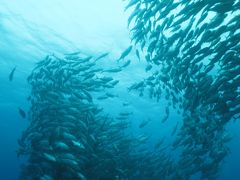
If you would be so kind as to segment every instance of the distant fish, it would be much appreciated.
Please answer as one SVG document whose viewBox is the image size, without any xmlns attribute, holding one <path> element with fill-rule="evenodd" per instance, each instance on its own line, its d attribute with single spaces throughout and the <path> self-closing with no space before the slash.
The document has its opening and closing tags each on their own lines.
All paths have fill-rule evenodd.
<svg viewBox="0 0 240 180">
<path fill-rule="evenodd" d="M 131 61 L 132 60 L 130 60 L 126 61 L 121 67 L 124 68 L 130 65 Z"/>
<path fill-rule="evenodd" d="M 139 62 L 140 60 L 140 55 L 138 50 L 136 50 L 136 57 L 137 55 Z"/>
<path fill-rule="evenodd" d="M 156 143 L 154 147 L 156 149 L 157 149 L 161 146 L 163 145 L 165 138 L 166 137 L 162 137 L 159 141 L 159 142 Z"/>
<path fill-rule="evenodd" d="M 124 102 L 123 105 L 124 106 L 129 106 L 129 103 L 128 102 Z"/>
<path fill-rule="evenodd" d="M 115 80 L 110 83 L 114 86 L 119 83 L 119 80 Z"/>
<path fill-rule="evenodd" d="M 110 98 L 118 97 L 119 96 L 108 92 L 107 91 L 106 96 L 108 96 Z"/>
<path fill-rule="evenodd" d="M 132 45 L 130 46 L 123 52 L 118 60 L 118 61 L 125 58 L 131 51 L 132 49 Z"/>
<path fill-rule="evenodd" d="M 30 101 L 31 101 L 31 96 L 28 96 L 27 100 Z"/>
<path fill-rule="evenodd" d="M 125 7 L 125 11 L 130 7 L 134 5 L 140 1 L 136 0 L 131 0 L 127 6 Z"/>
<path fill-rule="evenodd" d="M 9 76 L 9 81 L 12 81 L 13 79 L 14 73 L 16 69 L 16 65 L 12 70 Z"/>
<path fill-rule="evenodd" d="M 25 119 L 26 118 L 26 114 L 25 111 L 20 108 L 18 108 L 19 113 L 21 117 Z"/>
<path fill-rule="evenodd" d="M 45 159 L 52 162 L 56 162 L 56 158 L 52 155 L 51 154 L 43 153 L 43 155 L 44 159 Z"/>
<path fill-rule="evenodd" d="M 107 95 L 103 95 L 96 98 L 99 100 L 104 100 L 108 98 L 108 96 Z"/>
<path fill-rule="evenodd" d="M 121 67 L 118 67 L 116 68 L 105 70 L 102 72 L 114 73 L 122 71 Z"/>
<path fill-rule="evenodd" d="M 167 107 L 166 106 L 165 111 L 166 113 L 164 117 L 163 117 L 161 122 L 163 123 L 167 121 L 169 116 L 169 108 Z"/>
<path fill-rule="evenodd" d="M 105 57 L 108 56 L 109 53 L 104 53 L 102 54 L 98 57 L 94 60 L 96 61 Z"/>
<path fill-rule="evenodd" d="M 139 128 L 142 128 L 146 126 L 151 120 L 152 119 L 150 119 L 142 121 L 140 125 L 139 124 Z"/>
<path fill-rule="evenodd" d="M 132 112 L 120 112 L 119 115 L 122 116 L 128 116 L 134 113 Z"/>
<path fill-rule="evenodd" d="M 177 123 L 173 129 L 173 132 L 172 130 L 171 136 L 173 136 L 176 132 L 177 131 L 179 122 L 177 122 Z"/>
<path fill-rule="evenodd" d="M 82 52 L 79 51 L 77 51 L 72 53 L 68 53 L 64 54 L 67 56 L 71 56 L 78 55 Z"/>
<path fill-rule="evenodd" d="M 75 60 L 79 59 L 79 54 L 82 52 L 78 51 L 77 52 L 69 53 L 65 54 L 65 58 L 68 60 Z"/>
<path fill-rule="evenodd" d="M 148 64 L 145 69 L 146 73 L 147 72 L 152 69 L 152 65 Z"/>
<path fill-rule="evenodd" d="M 167 121 L 168 117 L 168 116 L 165 115 L 162 119 L 161 122 L 163 123 Z"/>
</svg>

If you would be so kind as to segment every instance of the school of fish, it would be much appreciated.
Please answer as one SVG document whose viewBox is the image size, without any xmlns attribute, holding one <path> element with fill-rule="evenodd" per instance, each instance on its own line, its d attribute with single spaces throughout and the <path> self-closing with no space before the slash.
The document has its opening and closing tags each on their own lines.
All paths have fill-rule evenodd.
<svg viewBox="0 0 240 180">
<path fill-rule="evenodd" d="M 192 1 L 186 0 L 130 0 L 126 8 L 132 12 L 128 20 L 132 42 L 135 47 L 137 58 L 141 54 L 147 62 L 146 71 L 151 74 L 141 82 L 137 82 L 130 87 L 129 90 L 137 90 L 142 95 L 144 91 L 148 93 L 150 98 L 155 98 L 158 102 L 163 97 L 169 102 L 163 122 L 167 121 L 170 107 L 182 116 L 182 124 L 172 145 L 173 149 L 181 152 L 179 156 L 175 161 L 176 165 L 176 169 L 172 174 L 172 179 L 188 179 L 200 174 L 200 179 L 216 179 L 223 161 L 229 151 L 227 144 L 231 139 L 231 134 L 225 129 L 229 122 L 239 120 L 240 114 L 240 0 L 213 0 L 209 1 L 197 0 Z M 161 179 L 167 179 L 166 176 Z"/>
<path fill-rule="evenodd" d="M 28 99 L 31 105 L 30 109 L 28 113 L 29 124 L 26 130 L 22 132 L 22 136 L 18 139 L 19 148 L 16 155 L 27 157 L 27 161 L 22 165 L 20 177 L 21 180 L 28 180 L 37 179 L 42 180 L 91 179 L 96 180 L 119 179 L 135 179 L 151 177 L 158 179 L 173 171 L 173 165 L 170 156 L 166 155 L 162 139 L 154 149 L 150 152 L 147 144 L 148 138 L 144 133 L 134 137 L 129 129 L 131 112 L 124 111 L 119 113 L 117 117 L 112 117 L 104 112 L 104 109 L 97 104 L 96 100 L 103 100 L 106 98 L 98 98 L 103 96 L 108 95 L 107 90 L 114 88 L 118 81 L 107 75 L 116 71 L 105 70 L 98 65 L 97 62 L 106 58 L 107 54 L 100 55 L 99 57 L 85 56 L 78 52 L 66 55 L 62 58 L 52 55 L 48 56 L 43 60 L 38 62 L 28 78 L 28 82 L 31 87 L 31 93 Z M 19 110 L 20 115 L 26 117 L 26 113 L 22 110 Z M 143 128 L 149 121 L 141 123 L 139 128 Z M 98 95 L 93 96 L 93 92 L 98 93 Z M 161 170 L 156 173 L 155 169 Z"/>
<path fill-rule="evenodd" d="M 21 117 L 29 120 L 29 124 L 18 140 L 19 148 L 16 155 L 28 157 L 26 161 L 21 167 L 20 180 L 31 180 L 35 179 L 44 180 L 88 179 L 93 180 L 166 180 L 190 179 L 196 177 L 203 179 L 217 179 L 223 160 L 230 153 L 227 143 L 233 138 L 226 128 L 228 124 L 240 119 L 240 0 L 213 0 L 209 1 L 197 0 L 192 1 L 186 0 L 127 0 L 126 10 L 132 11 L 128 21 L 131 39 L 131 45 L 123 51 L 116 61 L 117 65 L 112 68 L 101 67 L 101 62 L 108 59 L 109 53 L 104 53 L 96 57 L 79 52 L 72 53 L 62 56 L 50 55 L 36 64 L 27 80 L 31 88 L 31 93 L 28 99 L 31 106 L 27 114 L 19 106 L 18 110 Z M 132 134 L 131 129 L 131 116 L 135 115 L 130 111 L 119 111 L 117 118 L 108 113 L 98 102 L 111 98 L 119 98 L 117 94 L 111 92 L 121 80 L 115 80 L 114 75 L 125 70 L 132 63 L 128 58 L 134 50 L 138 61 L 146 60 L 147 64 L 144 68 L 148 76 L 143 80 L 135 83 L 128 87 L 129 92 L 138 92 L 141 97 L 147 93 L 152 100 L 158 102 L 161 107 L 163 101 L 167 101 L 167 105 L 164 109 L 164 114 L 159 120 L 159 124 L 167 123 L 171 112 L 178 113 L 181 119 L 176 119 L 176 123 L 169 134 L 174 139 L 170 146 L 163 137 L 151 147 L 150 137 L 144 134 Z M 149 118 L 141 121 L 137 128 L 143 129 L 154 120 Z M 9 76 L 9 81 L 13 81 L 15 66 Z M 130 105 L 126 102 L 120 110 Z"/>
</svg>

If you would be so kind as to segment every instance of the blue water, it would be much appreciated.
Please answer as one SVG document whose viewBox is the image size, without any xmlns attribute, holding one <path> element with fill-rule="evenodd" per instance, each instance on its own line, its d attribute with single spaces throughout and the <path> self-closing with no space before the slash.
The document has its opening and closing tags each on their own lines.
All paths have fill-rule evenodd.
<svg viewBox="0 0 240 180">
<path fill-rule="evenodd" d="M 124 12 L 125 3 L 120 0 L 93 0 L 89 1 L 81 0 L 70 0 L 66 1 L 56 0 L 47 1 L 49 0 L 34 1 L 26 0 L 13 1 L 2 0 L 0 3 L 0 108 L 0 180 L 13 180 L 18 179 L 20 169 L 20 165 L 24 162 L 24 158 L 18 158 L 16 154 L 18 147 L 17 140 L 21 135 L 22 131 L 29 125 L 27 119 L 22 119 L 18 113 L 18 106 L 27 111 L 29 105 L 26 100 L 30 91 L 30 87 L 27 83 L 26 78 L 31 72 L 35 63 L 42 59 L 49 54 L 62 54 L 79 50 L 91 54 L 98 54 L 102 52 L 110 52 L 110 56 L 113 61 L 117 59 L 123 50 L 127 48 L 130 42 L 129 31 L 127 27 L 127 19 L 130 12 Z M 137 60 L 135 56 L 133 56 L 131 66 L 115 77 L 120 80 L 120 86 L 113 91 L 119 94 L 119 98 L 102 104 L 110 113 L 115 114 L 120 111 L 118 104 L 127 101 L 131 103 L 130 110 L 134 113 L 134 117 L 132 118 L 134 131 L 140 131 L 152 135 L 153 141 L 171 133 L 172 129 L 175 124 L 177 118 L 181 118 L 172 109 L 170 118 L 165 124 L 161 124 L 160 120 L 163 115 L 166 102 L 161 99 L 159 103 L 146 97 L 139 97 L 135 92 L 129 93 L 126 89 L 134 82 L 140 80 L 147 75 L 144 70 L 145 62 Z M 240 163 L 240 140 L 239 122 L 233 122 L 228 128 L 234 138 L 229 144 L 231 152 L 228 157 L 224 160 L 219 176 L 220 180 L 236 180 L 240 179 L 239 163 Z M 137 129 L 139 122 L 149 117 L 153 120 L 147 127 L 142 130 Z M 9 74 L 16 65 L 17 68 L 12 83 L 8 79 Z M 103 65 L 107 65 L 114 62 L 103 62 Z"/>
</svg>

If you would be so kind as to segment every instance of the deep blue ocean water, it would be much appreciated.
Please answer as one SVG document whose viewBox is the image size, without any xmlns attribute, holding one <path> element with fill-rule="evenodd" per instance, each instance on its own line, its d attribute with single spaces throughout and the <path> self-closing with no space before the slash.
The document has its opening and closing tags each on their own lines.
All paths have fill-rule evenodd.
<svg viewBox="0 0 240 180">
<path fill-rule="evenodd" d="M 27 83 L 26 79 L 31 72 L 36 62 L 41 61 L 47 54 L 63 54 L 80 50 L 86 53 L 93 54 L 98 54 L 102 52 L 109 52 L 110 56 L 111 62 L 103 62 L 102 66 L 107 66 L 118 58 L 122 51 L 128 47 L 130 42 L 129 31 L 127 27 L 127 19 L 130 12 L 124 12 L 125 3 L 119 0 L 105 0 L 101 1 L 97 0 L 88 1 L 80 0 L 71 0 L 67 1 L 55 0 L 49 1 L 45 0 L 39 1 L 22 0 L 16 1 L 1 0 L 0 5 L 0 112 L 0 180 L 13 180 L 18 179 L 20 169 L 20 165 L 24 162 L 24 158 L 18 158 L 16 154 L 18 147 L 17 140 L 21 135 L 22 131 L 30 124 L 27 120 L 21 118 L 18 112 L 18 106 L 27 111 L 29 107 L 27 99 L 31 87 Z M 134 128 L 133 132 L 143 131 L 152 136 L 153 140 L 170 133 L 176 121 L 180 117 L 172 109 L 170 117 L 166 124 L 161 124 L 160 120 L 164 112 L 166 102 L 162 99 L 159 103 L 146 97 L 140 97 L 135 93 L 129 93 L 126 89 L 134 82 L 142 79 L 147 75 L 144 69 L 145 65 L 145 61 L 139 61 L 133 56 L 131 65 L 123 72 L 115 76 L 120 80 L 120 84 L 114 91 L 119 94 L 119 98 L 102 103 L 102 106 L 106 108 L 109 114 L 115 114 L 120 111 L 119 104 L 127 101 L 131 103 L 130 110 L 135 114 L 132 118 Z M 227 127 L 233 136 L 233 138 L 229 145 L 231 152 L 224 161 L 218 179 L 223 180 L 236 180 L 240 179 L 240 140 L 239 122 L 234 122 Z M 152 122 L 142 130 L 136 128 L 141 120 L 151 118 Z M 8 79 L 9 73 L 15 66 L 17 67 L 12 83 Z"/>
</svg>

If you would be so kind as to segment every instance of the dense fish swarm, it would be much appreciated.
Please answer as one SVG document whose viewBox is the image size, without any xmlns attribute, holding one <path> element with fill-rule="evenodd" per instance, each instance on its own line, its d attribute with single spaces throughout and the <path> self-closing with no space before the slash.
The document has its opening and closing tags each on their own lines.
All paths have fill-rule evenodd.
<svg viewBox="0 0 240 180">
<path fill-rule="evenodd" d="M 151 152 L 146 144 L 148 138 L 143 135 L 134 137 L 128 132 L 129 125 L 128 116 L 130 112 L 120 112 L 118 118 L 112 118 L 108 115 L 96 104 L 92 93 L 96 92 L 101 95 L 106 89 L 113 88 L 116 84 L 116 80 L 104 74 L 105 70 L 99 67 L 97 63 L 100 58 L 105 58 L 107 54 L 104 54 L 96 58 L 89 56 L 83 56 L 78 53 L 73 53 L 65 56 L 64 58 L 59 58 L 53 55 L 47 57 L 38 63 L 27 80 L 32 87 L 29 99 L 31 106 L 28 116 L 30 123 L 27 129 L 23 132 L 21 137 L 18 142 L 19 144 L 18 156 L 25 155 L 27 159 L 26 163 L 22 165 L 22 170 L 20 176 L 20 180 L 28 180 L 37 179 L 42 180 L 91 179 L 137 179 L 141 178 L 162 179 L 162 177 L 169 177 L 174 169 L 174 164 L 170 157 L 165 153 L 166 147 L 163 146 L 163 141 L 159 142 Z M 141 127 L 146 126 L 142 123 Z"/>
<path fill-rule="evenodd" d="M 159 100 L 163 95 L 170 105 L 182 114 L 183 120 L 182 126 L 172 147 L 182 150 L 180 158 L 176 163 L 178 164 L 177 168 L 173 174 L 174 179 L 188 179 L 193 175 L 201 173 L 201 179 L 216 179 L 221 163 L 228 153 L 228 149 L 226 143 L 231 139 L 226 131 L 226 125 L 233 119 L 239 119 L 240 111 L 240 13 L 240 0 L 211 0 L 207 1 L 199 0 L 171 0 L 167 1 L 161 0 L 130 0 L 126 8 L 132 10 L 128 23 L 130 27 L 132 40 L 135 44 L 137 58 L 141 51 L 149 65 L 145 68 L 151 75 L 143 81 L 132 85 L 129 90 L 139 90 L 141 96 L 145 89 L 149 90 L 150 97 L 155 98 Z M 168 110 L 163 122 L 167 120 L 169 112 Z"/>
</svg>

